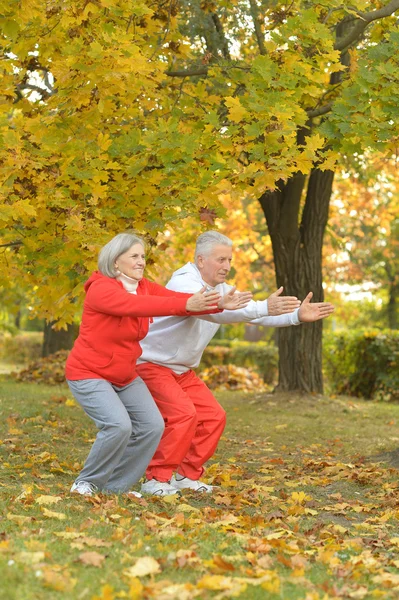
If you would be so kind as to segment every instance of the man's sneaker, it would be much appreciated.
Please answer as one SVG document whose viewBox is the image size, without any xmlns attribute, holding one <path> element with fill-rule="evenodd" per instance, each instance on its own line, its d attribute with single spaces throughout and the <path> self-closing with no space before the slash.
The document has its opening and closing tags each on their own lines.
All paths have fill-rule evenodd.
<svg viewBox="0 0 399 600">
<path fill-rule="evenodd" d="M 186 477 L 181 479 L 177 479 L 173 475 L 170 482 L 173 487 L 179 490 L 186 489 L 190 489 L 199 492 L 208 493 L 212 493 L 214 487 L 199 480 L 193 480 Z"/>
<path fill-rule="evenodd" d="M 87 496 L 91 496 L 99 489 L 95 485 L 89 482 L 81 480 L 82 481 L 78 481 L 73 484 L 70 491 L 76 493 Z"/>
<path fill-rule="evenodd" d="M 148 494 L 156 496 L 166 496 L 178 494 L 178 490 L 172 486 L 169 482 L 161 482 L 155 479 L 151 479 L 144 482 L 141 486 L 141 492 L 144 494 Z"/>
</svg>

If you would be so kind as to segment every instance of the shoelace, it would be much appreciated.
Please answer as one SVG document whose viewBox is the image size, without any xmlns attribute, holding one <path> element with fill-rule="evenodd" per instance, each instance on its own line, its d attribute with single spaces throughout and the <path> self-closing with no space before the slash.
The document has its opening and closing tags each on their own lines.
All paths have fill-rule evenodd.
<svg viewBox="0 0 399 600">
<path fill-rule="evenodd" d="M 76 490 L 80 491 L 85 492 L 95 493 L 98 489 L 96 485 L 89 482 L 81 481 L 79 481 L 76 485 Z"/>
</svg>

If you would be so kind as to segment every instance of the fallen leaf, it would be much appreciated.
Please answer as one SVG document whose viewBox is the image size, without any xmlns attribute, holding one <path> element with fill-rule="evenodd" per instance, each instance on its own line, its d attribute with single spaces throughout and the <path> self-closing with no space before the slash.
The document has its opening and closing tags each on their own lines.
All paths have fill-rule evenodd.
<svg viewBox="0 0 399 600">
<path fill-rule="evenodd" d="M 40 509 L 42 510 L 43 515 L 49 518 L 52 518 L 60 520 L 65 520 L 66 518 L 66 514 L 57 512 L 51 511 L 45 508 Z"/>
<path fill-rule="evenodd" d="M 41 562 L 45 559 L 45 554 L 43 551 L 31 552 L 23 551 L 15 554 L 15 560 L 24 564 L 31 565 L 35 565 Z"/>
<path fill-rule="evenodd" d="M 42 576 L 44 583 L 45 587 L 48 587 L 57 591 L 69 591 L 73 589 L 76 584 L 76 579 L 71 578 L 68 573 L 64 573 L 51 569 L 47 568 L 43 570 Z"/>
<path fill-rule="evenodd" d="M 86 552 L 82 553 L 79 555 L 79 559 L 83 564 L 91 566 L 100 567 L 105 559 L 105 556 L 95 551 L 90 551 L 92 552 Z"/>
<path fill-rule="evenodd" d="M 34 520 L 34 518 L 29 516 L 13 514 L 11 513 L 7 513 L 7 519 L 13 521 L 14 521 L 19 524 L 22 524 L 30 522 Z"/>
<path fill-rule="evenodd" d="M 36 498 L 35 502 L 40 505 L 48 505 L 55 504 L 62 500 L 62 498 L 58 496 L 45 495 L 41 495 Z"/>
<path fill-rule="evenodd" d="M 151 556 L 146 556 L 138 559 L 134 566 L 130 567 L 129 569 L 125 570 L 125 575 L 132 577 L 140 577 L 148 575 L 153 574 L 159 573 L 161 571 L 159 563 Z"/>
</svg>

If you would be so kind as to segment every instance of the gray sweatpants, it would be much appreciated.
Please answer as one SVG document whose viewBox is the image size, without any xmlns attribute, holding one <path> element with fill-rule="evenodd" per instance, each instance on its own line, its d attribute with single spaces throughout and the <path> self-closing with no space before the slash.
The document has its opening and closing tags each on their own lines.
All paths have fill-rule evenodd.
<svg viewBox="0 0 399 600">
<path fill-rule="evenodd" d="M 96 425 L 99 431 L 77 481 L 87 481 L 97 486 L 99 490 L 118 492 L 128 491 L 140 479 L 154 454 L 164 430 L 164 421 L 147 387 L 141 378 L 137 377 L 133 382 L 121 388 L 101 379 L 73 380 L 67 381 L 73 395 Z"/>
</svg>

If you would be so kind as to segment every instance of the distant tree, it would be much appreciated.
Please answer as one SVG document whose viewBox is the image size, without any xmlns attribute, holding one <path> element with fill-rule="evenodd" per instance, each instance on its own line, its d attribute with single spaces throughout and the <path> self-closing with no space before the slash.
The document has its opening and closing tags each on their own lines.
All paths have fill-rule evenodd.
<svg viewBox="0 0 399 600">
<path fill-rule="evenodd" d="M 330 279 L 337 283 L 360 284 L 365 281 L 372 282 L 386 297 L 386 326 L 397 330 L 399 323 L 399 198 L 398 169 L 395 160 L 385 160 L 381 157 L 373 156 L 368 160 L 362 173 L 346 173 L 344 177 L 337 177 L 328 228 L 335 249 L 326 258 L 326 267 L 330 275 Z"/>
</svg>

